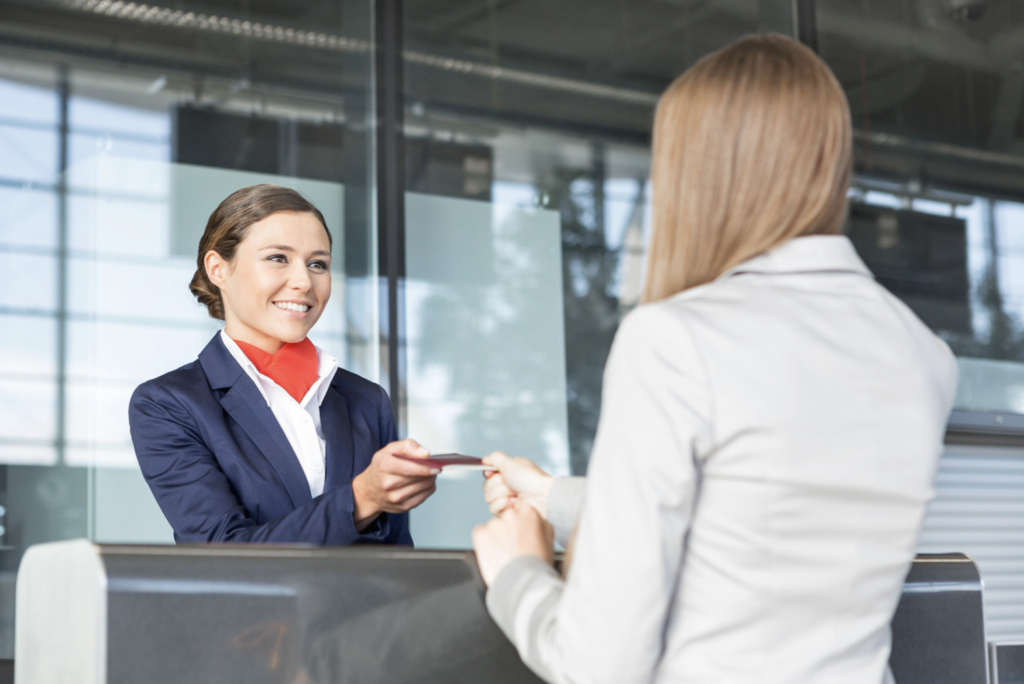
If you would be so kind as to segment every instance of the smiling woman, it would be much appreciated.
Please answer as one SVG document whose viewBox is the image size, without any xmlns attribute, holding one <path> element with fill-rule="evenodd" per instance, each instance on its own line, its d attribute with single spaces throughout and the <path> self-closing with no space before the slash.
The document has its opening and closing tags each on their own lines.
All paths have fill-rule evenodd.
<svg viewBox="0 0 1024 684">
<path fill-rule="evenodd" d="M 406 513 L 434 493 L 437 469 L 399 458 L 395 455 L 425 458 L 429 452 L 412 440 L 398 441 L 389 400 L 382 387 L 338 367 L 338 361 L 306 338 L 324 310 L 331 295 L 331 237 L 322 213 L 294 189 L 258 184 L 234 192 L 212 214 L 200 241 L 191 291 L 224 326 L 194 362 L 140 386 L 132 397 L 129 412 L 133 444 L 143 473 L 179 542 L 296 542 L 335 545 L 359 543 L 412 544 Z"/>
</svg>

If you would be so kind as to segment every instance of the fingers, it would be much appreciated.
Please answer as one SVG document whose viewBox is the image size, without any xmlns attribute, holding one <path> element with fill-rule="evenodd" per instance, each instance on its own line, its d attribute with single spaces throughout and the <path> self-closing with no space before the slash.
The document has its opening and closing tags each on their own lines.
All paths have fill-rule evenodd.
<svg viewBox="0 0 1024 684">
<path fill-rule="evenodd" d="M 512 514 L 510 520 L 514 523 L 528 525 L 535 525 L 540 526 L 545 522 L 534 507 L 524 502 L 516 501 L 513 505 L 509 512 Z"/>
<path fill-rule="evenodd" d="M 501 471 L 503 466 L 511 463 L 512 459 L 504 453 L 499 451 L 495 451 L 482 459 L 483 464 L 492 466 L 498 468 L 499 472 Z"/>
<path fill-rule="evenodd" d="M 497 515 L 506 509 L 516 499 L 516 492 L 509 488 L 501 474 L 497 472 L 494 476 L 484 482 L 483 486 L 484 494 L 484 499 L 493 515 Z"/>
<path fill-rule="evenodd" d="M 379 486 L 384 494 L 396 492 L 411 486 L 420 485 L 425 485 L 425 483 L 432 483 L 436 480 L 437 470 L 413 470 L 400 473 L 390 472 L 386 469 L 382 469 L 379 478 Z"/>
<path fill-rule="evenodd" d="M 399 453 L 408 456 L 418 458 L 425 458 L 429 456 L 430 451 L 414 440 L 409 438 L 394 442 L 387 445 L 386 449 L 391 453 Z"/>
<path fill-rule="evenodd" d="M 474 526 L 471 536 L 474 548 L 478 548 L 480 541 L 492 539 L 501 534 L 502 530 L 502 522 L 500 518 L 493 518 L 485 523 Z"/>
<path fill-rule="evenodd" d="M 385 474 L 385 477 L 392 476 L 404 478 L 419 478 L 432 477 L 440 473 L 441 469 L 431 465 L 427 461 L 421 464 L 394 457 L 390 454 L 387 454 L 378 465 L 379 469 Z"/>
<path fill-rule="evenodd" d="M 515 504 L 515 497 L 510 497 L 508 498 L 502 498 L 488 503 L 488 507 L 491 514 L 498 517 Z"/>
<path fill-rule="evenodd" d="M 384 492 L 382 505 L 384 510 L 392 513 L 405 512 L 414 508 L 427 499 L 436 489 L 436 484 L 433 478 L 418 480 L 393 490 Z"/>
<path fill-rule="evenodd" d="M 516 494 L 507 484 L 502 476 L 499 474 L 483 482 L 483 487 L 485 500 L 489 503 L 493 500 L 500 497 L 506 497 Z"/>
<path fill-rule="evenodd" d="M 406 439 L 391 443 L 381 450 L 391 454 L 396 454 L 417 459 L 428 459 L 430 451 L 412 439 Z M 404 459 L 396 459 L 401 462 Z"/>
<path fill-rule="evenodd" d="M 494 515 L 499 515 L 515 501 L 516 494 L 504 482 L 503 478 L 499 474 L 484 482 L 484 497 L 490 511 Z"/>
<path fill-rule="evenodd" d="M 431 452 L 411 439 L 406 439 L 388 444 L 376 454 L 374 460 L 376 465 L 382 472 L 405 477 L 429 477 L 439 473 L 440 469 L 425 461 Z M 403 458 L 394 458 L 396 454 L 417 459 L 425 459 L 423 464 L 410 461 Z"/>
<path fill-rule="evenodd" d="M 408 498 L 401 504 L 402 512 L 412 510 L 420 505 L 436 491 L 436 485 L 431 485 L 430 487 Z"/>
</svg>

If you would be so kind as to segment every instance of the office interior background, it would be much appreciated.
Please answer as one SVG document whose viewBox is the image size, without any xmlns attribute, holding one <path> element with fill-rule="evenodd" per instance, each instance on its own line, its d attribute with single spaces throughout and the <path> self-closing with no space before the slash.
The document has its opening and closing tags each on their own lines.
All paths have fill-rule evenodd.
<svg viewBox="0 0 1024 684">
<path fill-rule="evenodd" d="M 100 542 L 173 543 L 172 536 L 137 467 L 128 431 L 127 402 L 137 384 L 191 361 L 219 328 L 188 293 L 199 237 L 211 210 L 235 188 L 263 181 L 297 187 L 322 209 L 334 237 L 334 295 L 312 338 L 354 371 L 387 387 L 403 434 L 435 450 L 482 455 L 494 449 L 529 457 L 556 474 L 584 473 L 600 410 L 602 368 L 619 322 L 639 301 L 650 220 L 649 146 L 652 115 L 661 89 L 702 56 L 747 33 L 773 30 L 802 37 L 831 66 L 847 93 L 855 129 L 855 174 L 847 232 L 876 276 L 952 346 L 960 361 L 961 383 L 920 552 L 968 552 L 984 574 L 988 639 L 1024 639 L 1024 4 L 1016 0 L 320 0 L 2 0 L 0 9 L 0 373 L 0 658 L 13 658 L 15 573 L 28 545 L 83 536 Z M 411 517 L 419 547 L 466 548 L 472 526 L 488 517 L 478 476 L 441 479 L 437 493 Z"/>
</svg>

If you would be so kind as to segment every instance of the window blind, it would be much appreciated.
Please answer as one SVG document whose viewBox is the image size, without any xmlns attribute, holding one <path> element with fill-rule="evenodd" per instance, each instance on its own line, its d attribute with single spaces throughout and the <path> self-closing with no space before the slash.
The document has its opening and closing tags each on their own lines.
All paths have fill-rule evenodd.
<svg viewBox="0 0 1024 684">
<path fill-rule="evenodd" d="M 987 639 L 991 641 L 1024 641 L 1024 448 L 948 445 L 940 462 L 936 486 L 936 496 L 927 513 L 919 548 L 920 553 L 964 552 L 978 564 L 984 584 L 984 604 Z"/>
</svg>

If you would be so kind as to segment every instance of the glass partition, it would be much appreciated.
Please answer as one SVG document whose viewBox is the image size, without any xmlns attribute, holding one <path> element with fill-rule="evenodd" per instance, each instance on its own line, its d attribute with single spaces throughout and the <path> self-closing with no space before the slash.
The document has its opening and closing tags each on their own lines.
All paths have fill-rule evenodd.
<svg viewBox="0 0 1024 684">
<path fill-rule="evenodd" d="M 510 453 L 529 454 L 546 471 L 568 476 L 569 468 L 560 218 L 558 212 L 543 208 L 410 193 L 406 194 L 406 231 L 407 265 L 406 301 L 408 433 L 440 453 L 486 454 L 498 444 Z M 441 474 L 437 493 L 412 513 L 412 533 L 418 546 L 455 548 L 465 545 L 473 525 L 490 516 L 482 496 L 480 473 L 473 472 L 452 476 Z"/>
<path fill-rule="evenodd" d="M 639 302 L 649 221 L 649 138 L 654 105 L 667 83 L 702 56 L 770 23 L 776 12 L 765 2 L 581 2 L 574 0 L 499 2 L 408 0 L 404 3 L 405 51 L 406 234 L 409 434 L 436 450 L 460 449 L 477 456 L 496 449 L 531 458 L 558 473 L 584 474 L 599 415 L 603 367 L 620 319 Z M 411 515 L 417 544 L 467 548 L 473 525 L 487 518 L 478 475 L 457 480 L 440 479 L 438 494 Z"/>
<path fill-rule="evenodd" d="M 379 340 L 373 201 L 373 102 L 370 49 L 372 3 L 363 1 L 237 4 L 190 2 L 169 7 L 85 0 L 70 2 L 11 2 L 0 22 L 0 250 L 9 264 L 0 274 L 0 588 L 0 659 L 13 655 L 14 574 L 26 546 L 78 536 L 105 542 L 173 543 L 171 531 L 138 469 L 128 432 L 127 403 L 136 385 L 192 361 L 220 327 L 188 293 L 199 239 L 211 210 L 233 190 L 259 182 L 296 187 L 323 211 L 334 238 L 332 303 L 310 336 L 354 372 L 377 381 Z"/>
</svg>

